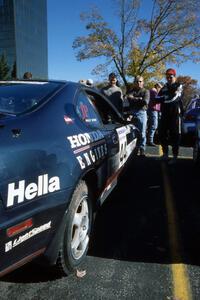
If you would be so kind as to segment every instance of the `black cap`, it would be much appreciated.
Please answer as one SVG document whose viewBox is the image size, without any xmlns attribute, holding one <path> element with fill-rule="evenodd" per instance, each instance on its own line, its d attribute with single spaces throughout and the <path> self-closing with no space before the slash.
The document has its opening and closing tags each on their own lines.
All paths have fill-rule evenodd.
<svg viewBox="0 0 200 300">
<path fill-rule="evenodd" d="M 109 74 L 109 78 L 117 78 L 116 74 L 112 72 L 112 73 Z"/>
</svg>

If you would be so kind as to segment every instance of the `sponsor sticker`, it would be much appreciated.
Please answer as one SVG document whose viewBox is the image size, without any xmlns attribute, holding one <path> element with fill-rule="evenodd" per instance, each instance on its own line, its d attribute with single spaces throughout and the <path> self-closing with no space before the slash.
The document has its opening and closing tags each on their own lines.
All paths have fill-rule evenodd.
<svg viewBox="0 0 200 300">
<path fill-rule="evenodd" d="M 73 124 L 74 122 L 75 121 L 66 115 L 64 115 L 64 120 L 66 124 Z"/>
<path fill-rule="evenodd" d="M 88 133 L 81 133 L 77 135 L 69 136 L 67 138 L 70 143 L 71 148 L 76 156 L 76 158 L 79 164 L 81 169 L 84 169 L 92 164 L 93 164 L 100 159 L 104 158 L 107 154 L 107 145 L 106 145 L 104 137 L 100 130 L 99 130 Z"/>
<path fill-rule="evenodd" d="M 51 228 L 51 221 L 49 221 L 49 222 L 42 225 L 38 227 L 34 228 L 28 232 L 23 235 L 20 236 L 11 241 L 7 242 L 5 245 L 5 252 L 7 252 L 11 250 L 17 246 L 23 243 L 33 237 Z"/>
<path fill-rule="evenodd" d="M 120 128 L 116 130 L 118 135 L 119 143 L 119 168 L 123 165 L 124 165 L 128 157 L 127 156 L 127 137 L 126 132 L 127 134 L 127 128 L 125 127 L 121 127 L 123 128 Z"/>
<path fill-rule="evenodd" d="M 49 180 L 48 175 L 49 174 L 46 174 L 38 176 L 38 180 L 37 183 L 33 182 L 26 185 L 26 181 L 22 180 L 17 183 L 10 183 L 8 186 L 7 207 L 11 207 L 12 206 L 16 203 L 18 204 L 23 202 L 26 200 L 31 200 L 37 197 L 50 193 L 60 190 L 60 181 L 59 177 L 55 176 L 50 178 Z"/>
</svg>

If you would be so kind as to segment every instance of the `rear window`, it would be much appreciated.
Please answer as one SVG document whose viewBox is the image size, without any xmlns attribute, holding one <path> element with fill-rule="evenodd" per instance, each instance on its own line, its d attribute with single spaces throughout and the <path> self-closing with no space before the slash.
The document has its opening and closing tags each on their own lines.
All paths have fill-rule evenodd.
<svg viewBox="0 0 200 300">
<path fill-rule="evenodd" d="M 197 99 L 196 102 L 196 108 L 200 108 L 200 99 Z"/>
<path fill-rule="evenodd" d="M 63 83 L 51 82 L 7 82 L 0 81 L 0 113 L 19 114 L 27 111 L 33 108 L 49 97 L 57 90 L 62 87 Z"/>
<path fill-rule="evenodd" d="M 187 110 L 198 109 L 200 108 L 200 99 L 198 98 L 193 100 L 192 100 L 189 104 L 187 108 Z"/>
</svg>

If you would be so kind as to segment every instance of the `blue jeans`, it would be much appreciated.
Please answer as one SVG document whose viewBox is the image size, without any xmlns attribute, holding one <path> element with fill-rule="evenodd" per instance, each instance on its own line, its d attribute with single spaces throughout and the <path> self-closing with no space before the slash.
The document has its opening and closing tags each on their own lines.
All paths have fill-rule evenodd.
<svg viewBox="0 0 200 300">
<path fill-rule="evenodd" d="M 146 146 L 146 137 L 147 119 L 147 111 L 142 109 L 140 110 L 133 110 L 132 113 L 134 119 L 134 123 L 137 128 L 139 129 L 140 135 L 140 136 L 137 141 L 137 148 L 145 150 Z"/>
<path fill-rule="evenodd" d="M 158 126 L 158 111 L 148 110 L 147 115 L 148 113 L 148 142 L 152 142 L 154 141 L 154 137 L 156 130 Z"/>
</svg>

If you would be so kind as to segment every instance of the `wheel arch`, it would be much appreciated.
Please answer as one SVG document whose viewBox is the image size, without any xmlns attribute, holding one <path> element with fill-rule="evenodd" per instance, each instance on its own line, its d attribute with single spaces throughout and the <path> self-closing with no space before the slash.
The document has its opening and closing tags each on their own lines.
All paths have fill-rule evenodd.
<svg viewBox="0 0 200 300">
<path fill-rule="evenodd" d="M 89 189 L 89 191 L 91 194 L 93 209 L 95 211 L 96 211 L 98 207 L 97 206 L 97 201 L 99 192 L 98 185 L 98 178 L 96 173 L 94 169 L 88 172 L 83 176 L 82 180 L 85 181 Z"/>
<path fill-rule="evenodd" d="M 64 214 L 59 226 L 53 238 L 47 248 L 43 256 L 46 259 L 42 260 L 41 259 L 41 263 L 53 265 L 57 264 L 56 263 L 60 247 L 60 245 L 63 229 L 65 226 L 65 215 L 67 212 L 67 210 Z M 80 178 L 79 179 L 76 185 L 81 181 L 85 181 L 89 189 L 89 191 L 91 195 L 93 212 L 95 212 L 96 211 L 98 207 L 97 203 L 98 193 L 98 178 L 96 173 L 94 169 L 91 169 Z M 72 196 L 74 191 L 73 189 Z"/>
</svg>

